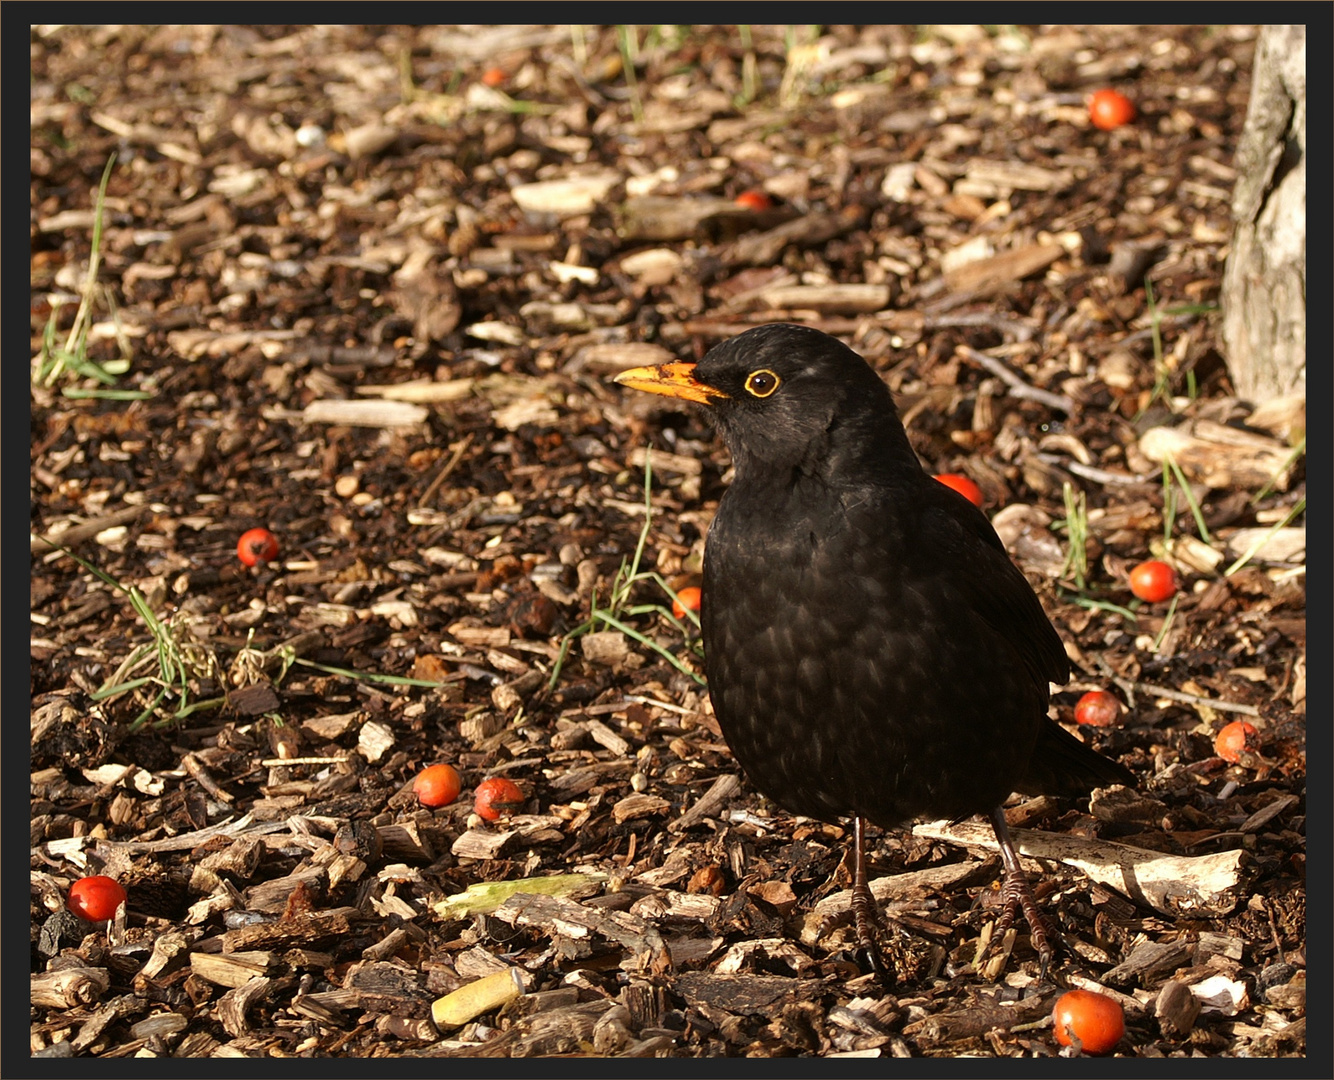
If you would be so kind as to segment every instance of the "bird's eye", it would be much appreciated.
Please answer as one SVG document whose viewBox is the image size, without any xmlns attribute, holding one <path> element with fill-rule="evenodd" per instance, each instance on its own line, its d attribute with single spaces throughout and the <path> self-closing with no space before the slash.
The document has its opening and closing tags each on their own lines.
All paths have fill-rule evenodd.
<svg viewBox="0 0 1334 1080">
<path fill-rule="evenodd" d="M 766 398 L 774 393 L 780 385 L 781 380 L 774 372 L 768 369 L 760 369 L 750 373 L 745 382 L 745 388 L 749 393 L 758 398 Z"/>
</svg>

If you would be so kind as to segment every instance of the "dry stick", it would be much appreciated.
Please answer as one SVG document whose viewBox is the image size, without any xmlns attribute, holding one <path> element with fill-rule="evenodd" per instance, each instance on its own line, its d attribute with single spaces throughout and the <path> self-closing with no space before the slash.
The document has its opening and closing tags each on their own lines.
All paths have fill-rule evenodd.
<svg viewBox="0 0 1334 1080">
<path fill-rule="evenodd" d="M 1254 706 L 1234 703 L 1206 697 L 1125 678 L 1117 674 L 1099 657 L 1097 663 L 1107 677 L 1126 692 L 1129 699 L 1128 703 L 1133 707 L 1133 697 L 1136 692 L 1150 694 L 1193 705 L 1205 706 L 1219 711 L 1237 713 L 1250 716 L 1259 716 L 1259 709 Z"/>
<path fill-rule="evenodd" d="M 1032 339 L 1036 332 L 1033 327 L 1017 319 L 1008 318 L 989 312 L 965 312 L 967 313 L 943 314 L 925 318 L 923 328 L 927 331 L 957 327 L 970 327 L 983 326 L 1011 336 L 1017 341 L 1026 342 Z"/>
<path fill-rule="evenodd" d="M 1069 460 L 1058 455 L 1039 452 L 1036 456 L 1040 462 L 1062 468 L 1082 478 L 1105 485 L 1146 483 L 1156 478 L 1153 474 L 1135 474 L 1114 472 L 1086 465 L 1076 461 Z"/>
<path fill-rule="evenodd" d="M 223 789 L 218 785 L 202 762 L 192 753 L 186 753 L 181 760 L 183 768 L 211 795 L 218 801 L 228 804 L 232 803 L 235 797 Z"/>
<path fill-rule="evenodd" d="M 233 837 L 248 834 L 256 836 L 290 828 L 287 820 L 257 822 L 252 813 L 247 812 L 242 817 L 194 831 L 153 841 L 125 841 L 99 840 L 99 845 L 133 854 L 166 852 L 188 850 L 222 836 Z"/>
<path fill-rule="evenodd" d="M 456 448 L 449 459 L 439 473 L 424 492 L 418 505 L 423 508 L 428 507 L 434 495 L 442 484 L 457 467 L 472 441 L 473 436 L 469 432 Z"/>
<path fill-rule="evenodd" d="M 1095 354 L 1116 349 L 1120 350 L 1142 341 L 1150 340 L 1155 332 L 1153 327 L 1146 328 L 1132 332 L 1114 340 L 1108 340 L 1090 347 L 1089 351 Z M 1199 314 L 1184 314 L 1182 315 L 1165 315 L 1159 318 L 1157 328 L 1160 333 L 1164 330 L 1184 326 L 1199 318 Z"/>
<path fill-rule="evenodd" d="M 627 701 L 661 708 L 665 710 L 683 715 L 694 715 L 700 711 L 696 709 L 690 709 L 654 698 L 642 695 L 627 694 L 623 700 Z"/>
<path fill-rule="evenodd" d="M 1077 405 L 1070 396 L 1057 394 L 1032 386 L 1026 382 L 1001 361 L 962 344 L 959 348 L 960 354 L 979 365 L 1006 384 L 1010 389 L 1011 396 L 1018 398 L 1026 398 L 1068 414 L 1073 413 Z"/>
<path fill-rule="evenodd" d="M 320 756 L 311 756 L 309 757 L 277 758 L 262 759 L 259 763 L 262 767 L 271 768 L 304 765 L 345 765 L 350 760 L 346 757 Z"/>
<path fill-rule="evenodd" d="M 1139 691 L 1194 705 L 1206 706 L 1220 711 L 1237 713 L 1250 716 L 1259 716 L 1259 710 L 1255 706 L 1239 704 L 1201 696 L 1141 682 L 1132 682 L 1131 686 Z M 1128 680 L 1115 679 L 1124 688 Z"/>
</svg>

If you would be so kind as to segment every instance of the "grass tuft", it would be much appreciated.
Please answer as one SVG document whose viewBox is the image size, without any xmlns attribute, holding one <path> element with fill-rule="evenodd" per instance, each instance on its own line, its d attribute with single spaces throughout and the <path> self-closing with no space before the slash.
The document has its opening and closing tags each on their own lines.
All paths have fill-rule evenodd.
<svg viewBox="0 0 1334 1080">
<path fill-rule="evenodd" d="M 612 582 L 605 604 L 599 604 L 596 591 L 591 599 L 589 618 L 562 636 L 558 655 L 548 682 L 548 693 L 555 688 L 574 641 L 583 635 L 606 629 L 616 630 L 659 655 L 679 671 L 704 686 L 705 680 L 684 660 L 627 622 L 629 618 L 652 614 L 663 617 L 680 631 L 687 644 L 687 651 L 698 660 L 702 655 L 698 641 L 691 640 L 700 625 L 697 614 L 689 608 L 685 610 L 686 621 L 677 618 L 668 605 L 679 602 L 678 594 L 657 571 L 641 571 L 640 566 L 652 520 L 651 487 L 651 457 L 646 457 L 644 488 L 645 518 L 632 559 L 622 561 Z M 656 584 L 669 599 L 666 604 L 659 602 L 629 604 L 631 596 L 637 586 L 646 582 Z"/>
</svg>

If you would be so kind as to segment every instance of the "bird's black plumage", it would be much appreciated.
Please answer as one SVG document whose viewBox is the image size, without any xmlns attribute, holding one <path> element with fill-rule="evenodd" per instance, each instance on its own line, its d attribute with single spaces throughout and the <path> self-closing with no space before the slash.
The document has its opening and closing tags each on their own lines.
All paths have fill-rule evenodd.
<svg viewBox="0 0 1334 1080">
<path fill-rule="evenodd" d="M 810 328 L 777 324 L 752 329 L 713 348 L 701 362 L 625 372 L 617 379 L 630 386 L 705 403 L 729 448 L 736 471 L 706 538 L 701 618 L 710 695 L 721 730 L 749 778 L 773 801 L 794 812 L 826 820 L 849 816 L 890 828 L 920 816 L 957 818 L 995 811 L 1011 792 L 1081 794 L 1100 784 L 1134 782 L 1128 770 L 1094 752 L 1047 717 L 1050 682 L 1066 682 L 1070 667 L 1062 644 L 1026 579 L 1010 560 L 984 513 L 921 469 L 886 386 L 865 360 L 836 339 Z"/>
</svg>

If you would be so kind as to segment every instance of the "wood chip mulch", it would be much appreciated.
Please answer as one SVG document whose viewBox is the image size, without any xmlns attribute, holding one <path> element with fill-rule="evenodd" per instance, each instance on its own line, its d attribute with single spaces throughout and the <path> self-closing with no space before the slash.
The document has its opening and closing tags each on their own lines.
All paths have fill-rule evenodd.
<svg viewBox="0 0 1334 1080">
<path fill-rule="evenodd" d="M 1306 1055 L 1304 401 L 1251 404 L 1234 396 L 1220 349 L 1217 305 L 1256 27 L 31 26 L 31 338 L 63 344 L 88 298 L 86 355 L 110 381 L 71 368 L 31 386 L 30 1055 L 34 1057 L 1057 1056 L 1051 1005 L 1064 988 L 1098 989 L 1124 1007 L 1123 1057 L 1292 1057 Z M 890 992 L 865 973 L 848 925 L 847 828 L 793 817 L 758 797 L 728 753 L 708 706 L 694 621 L 672 614 L 673 591 L 698 584 L 705 531 L 729 469 L 725 451 L 696 412 L 613 386 L 623 367 L 690 358 L 748 325 L 800 321 L 842 336 L 884 374 L 928 469 L 968 474 L 1066 640 L 1077 674 L 1053 699 L 1065 724 L 1085 690 L 1109 689 L 1124 706 L 1114 725 L 1077 732 L 1136 772 L 1139 789 L 1013 802 L 1006 815 L 1067 945 L 1043 983 L 1026 933 L 996 935 L 998 859 L 974 823 L 930 823 L 874 836 L 870 857 L 899 982 Z M 89 873 L 113 876 L 129 896 L 113 919 L 88 924 L 64 908 L 70 884 Z M 1149 556 L 1169 560 L 1183 585 L 1171 603 L 1134 600 L 1127 571 Z M 1104 85 L 1134 97 L 1140 118 L 1110 133 L 1089 125 L 1086 97 Z M 456 766 L 463 793 L 434 810 L 413 795 L 414 776 L 436 761 Z M 490 776 L 517 783 L 521 799 L 493 822 L 473 813 L 472 790 Z M 277 560 L 243 567 L 236 540 L 257 525 L 277 535 Z M 95 289 L 85 292 L 98 184 L 111 156 Z M 1237 762 L 1217 756 L 1214 736 L 1234 719 L 1256 729 Z M 1071 560 L 1070 523 L 1086 519 L 1086 564 Z"/>
</svg>

